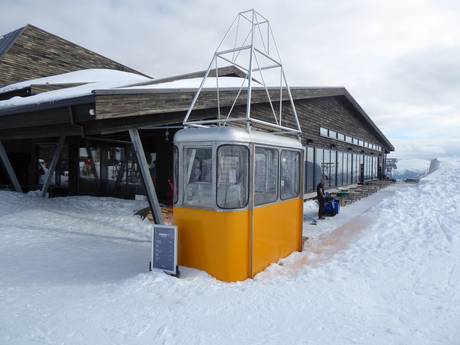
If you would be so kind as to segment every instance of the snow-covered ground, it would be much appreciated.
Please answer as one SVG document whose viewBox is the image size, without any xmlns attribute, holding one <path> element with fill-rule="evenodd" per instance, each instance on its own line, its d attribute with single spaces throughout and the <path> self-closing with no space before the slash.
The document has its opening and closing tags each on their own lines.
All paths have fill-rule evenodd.
<svg viewBox="0 0 460 345">
<path fill-rule="evenodd" d="M 395 186 L 345 208 L 340 215 L 313 226 L 306 222 L 305 234 L 310 238 L 303 253 L 295 253 L 261 273 L 253 280 L 230 284 L 217 281 L 205 273 L 183 268 L 180 280 L 158 272 L 145 273 L 149 257 L 150 225 L 131 215 L 133 210 L 145 205 L 141 202 L 85 197 L 46 199 L 0 191 L 0 344 L 329 344 L 460 344 L 460 194 L 460 161 L 442 161 L 440 169 L 413 186 Z M 311 214 L 315 211 L 310 203 L 305 211 Z"/>
</svg>

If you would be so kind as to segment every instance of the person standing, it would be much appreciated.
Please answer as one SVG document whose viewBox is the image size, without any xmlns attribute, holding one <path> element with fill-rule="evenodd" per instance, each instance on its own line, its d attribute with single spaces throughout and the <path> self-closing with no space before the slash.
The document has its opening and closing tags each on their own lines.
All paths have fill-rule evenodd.
<svg viewBox="0 0 460 345">
<path fill-rule="evenodd" d="M 317 198 L 319 206 L 318 215 L 318 219 L 325 219 L 324 215 L 325 201 L 324 197 L 325 197 L 324 189 L 323 178 L 321 178 L 321 179 L 317 186 Z"/>
</svg>

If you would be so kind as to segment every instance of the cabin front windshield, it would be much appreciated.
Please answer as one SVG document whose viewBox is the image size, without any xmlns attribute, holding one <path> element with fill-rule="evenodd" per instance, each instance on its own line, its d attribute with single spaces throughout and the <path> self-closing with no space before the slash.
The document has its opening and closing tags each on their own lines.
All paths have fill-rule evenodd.
<svg viewBox="0 0 460 345">
<path fill-rule="evenodd" d="M 184 203 L 192 206 L 209 207 L 213 206 L 212 189 L 212 147 L 204 147 L 202 148 L 186 148 L 184 151 L 185 164 L 184 199 Z"/>
<path fill-rule="evenodd" d="M 247 147 L 238 145 L 224 145 L 218 148 L 217 187 L 217 205 L 222 208 L 228 209 L 235 208 L 241 208 L 247 205 L 249 196 L 248 189 L 249 151 Z"/>
</svg>

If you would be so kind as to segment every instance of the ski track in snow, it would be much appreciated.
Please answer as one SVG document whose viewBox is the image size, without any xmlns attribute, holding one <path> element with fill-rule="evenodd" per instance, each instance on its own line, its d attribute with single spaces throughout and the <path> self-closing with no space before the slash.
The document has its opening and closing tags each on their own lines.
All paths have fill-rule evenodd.
<svg viewBox="0 0 460 345">
<path fill-rule="evenodd" d="M 205 273 L 192 269 L 182 268 L 182 279 L 177 279 L 158 272 L 145 273 L 149 259 L 151 226 L 133 215 L 131 211 L 146 206 L 143 202 L 103 198 L 77 197 L 46 199 L 9 192 L 0 193 L 0 344 L 305 344 L 460 344 L 460 194 L 460 161 L 442 161 L 440 170 L 424 178 L 418 185 L 407 187 L 390 187 L 343 209 L 340 215 L 313 226 L 306 222 L 304 233 L 309 239 L 304 250 L 272 265 L 254 279 L 231 284 L 219 282 Z M 315 214 L 315 205 L 307 203 L 305 213 Z"/>
</svg>

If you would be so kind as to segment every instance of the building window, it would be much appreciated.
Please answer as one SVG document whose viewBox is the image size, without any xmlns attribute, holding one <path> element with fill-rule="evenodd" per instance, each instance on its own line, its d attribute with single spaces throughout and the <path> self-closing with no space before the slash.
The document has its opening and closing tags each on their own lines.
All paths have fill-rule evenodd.
<svg viewBox="0 0 460 345">
<path fill-rule="evenodd" d="M 343 173 L 343 166 L 344 161 L 343 159 L 344 153 L 340 151 L 338 151 L 337 154 L 337 186 L 341 186 L 344 184 Z"/>
<path fill-rule="evenodd" d="M 335 131 L 329 130 L 329 137 L 333 139 L 337 139 L 337 132 Z"/>
<path fill-rule="evenodd" d="M 249 194 L 248 191 L 248 179 L 249 175 L 248 171 L 249 163 L 249 150 L 247 147 L 239 145 L 223 145 L 218 148 L 217 157 L 218 164 L 217 169 L 217 205 L 221 208 L 228 209 L 241 208 L 247 206 Z"/>
<path fill-rule="evenodd" d="M 345 136 L 345 141 L 348 143 L 352 144 L 353 142 L 353 138 L 349 136 Z"/>
<path fill-rule="evenodd" d="M 329 168 L 330 180 L 330 184 L 328 184 L 332 187 L 336 186 L 336 181 L 337 167 L 336 163 L 337 151 L 333 150 L 331 150 L 330 153 L 330 161 Z"/>
<path fill-rule="evenodd" d="M 315 186 L 318 184 L 323 177 L 323 164 L 324 158 L 323 156 L 324 150 L 320 148 L 315 148 L 315 175 L 314 173 L 315 179 Z"/>
<path fill-rule="evenodd" d="M 337 135 L 337 139 L 341 141 L 345 141 L 345 135 L 341 133 L 338 133 Z"/>
<path fill-rule="evenodd" d="M 293 198 L 299 196 L 299 180 L 300 156 L 299 152 L 294 151 L 282 150 L 281 155 L 281 181 L 280 179 L 281 198 L 282 200 Z"/>
<path fill-rule="evenodd" d="M 305 177 L 306 178 L 305 185 L 305 190 L 308 194 L 308 192 L 313 192 L 314 190 L 314 170 L 315 165 L 314 162 L 314 148 L 312 147 L 307 147 L 306 152 L 306 156 Z"/>
<path fill-rule="evenodd" d="M 184 151 L 185 176 L 184 177 L 184 204 L 192 206 L 209 207 L 213 206 L 212 189 L 212 147 L 201 147 L 199 148 L 186 148 Z"/>
<path fill-rule="evenodd" d="M 279 166 L 278 151 L 275 149 L 259 147 L 256 147 L 255 154 L 255 205 L 259 205 L 276 201 L 278 196 L 278 176 Z"/>
<path fill-rule="evenodd" d="M 328 129 L 324 128 L 321 127 L 320 130 L 320 135 L 323 136 L 328 137 L 328 131 L 329 133 Z"/>
</svg>

